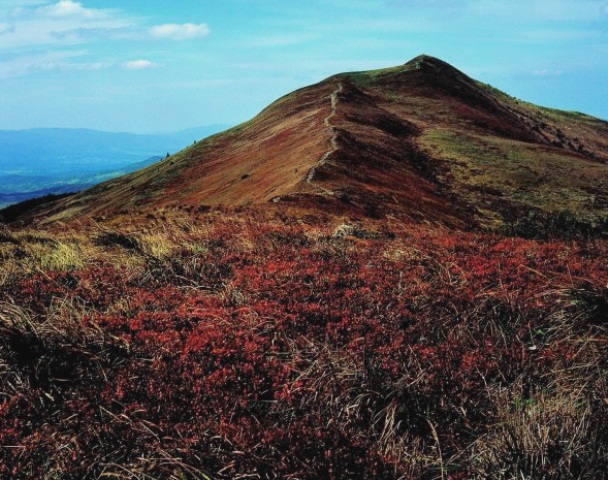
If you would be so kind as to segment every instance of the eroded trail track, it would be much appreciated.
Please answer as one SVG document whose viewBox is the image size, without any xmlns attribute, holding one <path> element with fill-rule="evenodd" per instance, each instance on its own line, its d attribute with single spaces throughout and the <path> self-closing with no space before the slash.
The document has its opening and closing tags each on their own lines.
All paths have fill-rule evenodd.
<svg viewBox="0 0 608 480">
<path fill-rule="evenodd" d="M 332 154 L 337 151 L 338 147 L 337 140 L 337 132 L 331 122 L 332 118 L 336 115 L 338 104 L 338 95 L 342 92 L 343 88 L 342 83 L 339 83 L 335 91 L 330 95 L 331 109 L 327 117 L 325 117 L 323 122 L 330 132 L 330 149 L 324 153 L 316 165 L 313 166 L 308 173 L 306 180 L 309 184 L 313 182 L 317 169 L 324 165 Z"/>
</svg>

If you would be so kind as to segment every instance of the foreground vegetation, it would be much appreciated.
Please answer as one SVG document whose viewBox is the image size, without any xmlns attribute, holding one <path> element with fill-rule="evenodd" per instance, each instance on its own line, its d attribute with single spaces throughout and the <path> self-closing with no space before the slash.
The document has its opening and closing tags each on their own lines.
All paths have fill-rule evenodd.
<svg viewBox="0 0 608 480">
<path fill-rule="evenodd" d="M 0 238 L 0 478 L 84 479 L 91 478 L 152 479 L 324 478 L 443 479 L 488 478 L 517 479 L 599 479 L 608 471 L 608 367 L 606 318 L 608 306 L 608 246 L 604 240 L 540 240 L 453 231 L 435 225 L 405 223 L 393 218 L 378 220 L 315 216 L 280 206 L 207 211 L 166 210 L 139 221 L 120 218 L 49 230 L 3 228 Z"/>
</svg>

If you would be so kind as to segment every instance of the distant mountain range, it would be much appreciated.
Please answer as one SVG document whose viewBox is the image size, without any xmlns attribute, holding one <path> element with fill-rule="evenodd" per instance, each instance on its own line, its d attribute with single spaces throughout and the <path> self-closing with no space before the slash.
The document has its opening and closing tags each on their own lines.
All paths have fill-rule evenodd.
<svg viewBox="0 0 608 480">
<path fill-rule="evenodd" d="M 115 133 L 83 129 L 42 128 L 25 130 L 0 130 L 0 207 L 43 195 L 79 191 L 99 183 L 143 168 L 201 139 L 225 129 L 227 125 L 208 125 L 166 134 L 145 134 Z"/>
</svg>

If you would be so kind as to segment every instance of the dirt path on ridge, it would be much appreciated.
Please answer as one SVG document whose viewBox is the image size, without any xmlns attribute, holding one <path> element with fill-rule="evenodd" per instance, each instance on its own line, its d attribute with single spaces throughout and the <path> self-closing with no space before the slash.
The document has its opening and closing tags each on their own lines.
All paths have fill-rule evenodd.
<svg viewBox="0 0 608 480">
<path fill-rule="evenodd" d="M 310 184 L 312 183 L 317 169 L 326 163 L 331 155 L 338 150 L 337 139 L 337 131 L 331 123 L 331 119 L 335 116 L 338 104 L 338 95 L 342 92 L 343 88 L 342 83 L 339 83 L 337 89 L 330 94 L 331 108 L 330 112 L 323 122 L 328 129 L 331 135 L 330 142 L 330 148 L 310 170 L 305 181 Z M 330 191 L 323 189 L 326 193 L 333 194 Z"/>
</svg>

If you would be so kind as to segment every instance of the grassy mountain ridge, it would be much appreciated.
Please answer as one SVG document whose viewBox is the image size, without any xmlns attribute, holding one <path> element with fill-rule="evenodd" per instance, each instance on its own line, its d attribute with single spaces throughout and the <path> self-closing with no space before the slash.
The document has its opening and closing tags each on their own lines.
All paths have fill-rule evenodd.
<svg viewBox="0 0 608 480">
<path fill-rule="evenodd" d="M 63 202 L 62 219 L 129 209 L 148 209 L 163 205 L 240 205 L 273 201 L 330 202 L 340 209 L 346 204 L 368 212 L 389 210 L 432 221 L 497 228 L 511 222 L 508 211 L 530 209 L 543 216 L 566 212 L 584 215 L 589 222 L 603 221 L 608 212 L 608 123 L 585 115 L 548 109 L 522 102 L 477 81 L 438 59 L 422 55 L 402 66 L 375 71 L 338 74 L 318 84 L 298 90 L 278 100 L 248 122 L 185 149 L 160 164 L 103 185 Z"/>
<path fill-rule="evenodd" d="M 395 69 L 340 74 L 281 98 L 250 121 L 192 145 L 157 164 L 29 211 L 19 222 L 0 226 L 0 478 L 160 480 L 299 479 L 466 480 L 593 480 L 605 478 L 608 467 L 608 270 L 605 215 L 606 123 L 580 114 L 553 111 L 521 102 L 473 80 L 444 62 L 423 55 Z"/>
</svg>

